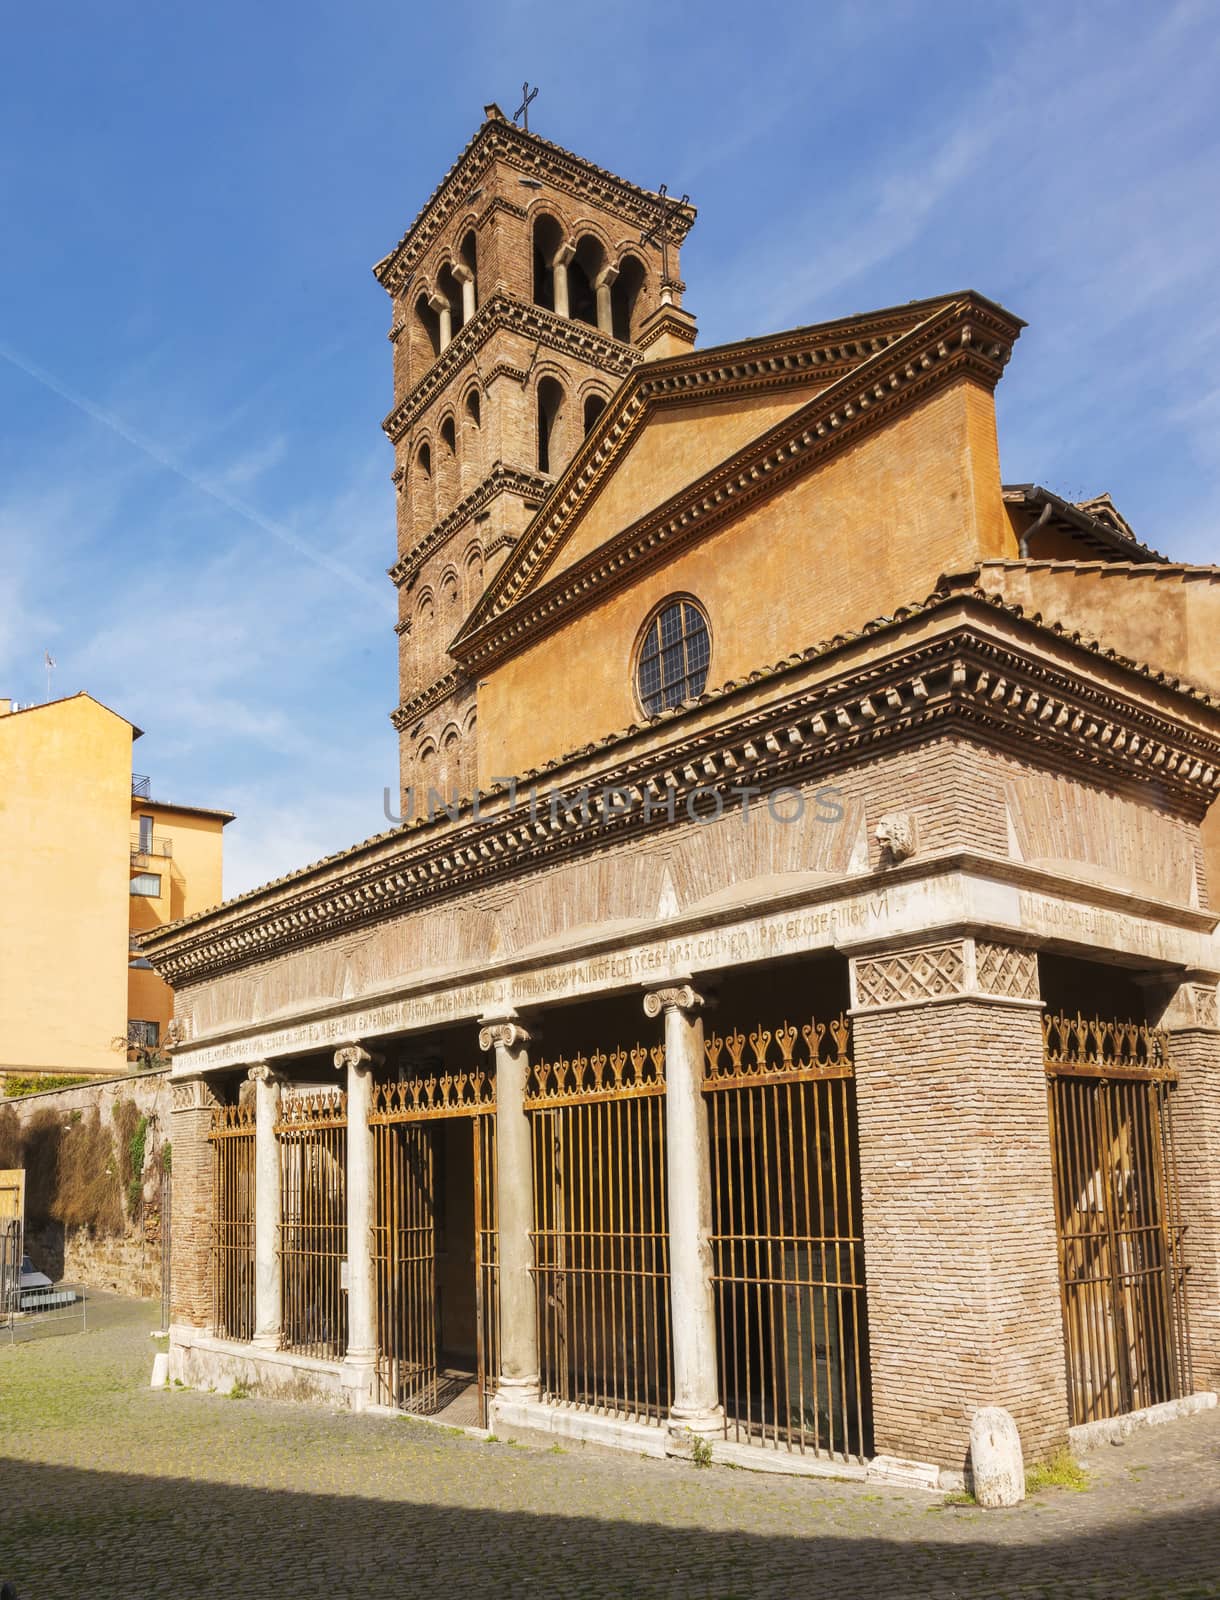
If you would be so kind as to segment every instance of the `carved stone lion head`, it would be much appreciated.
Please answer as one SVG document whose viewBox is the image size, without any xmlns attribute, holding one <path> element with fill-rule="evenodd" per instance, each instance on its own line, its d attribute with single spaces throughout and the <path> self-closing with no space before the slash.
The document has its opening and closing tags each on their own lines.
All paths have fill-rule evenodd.
<svg viewBox="0 0 1220 1600">
<path fill-rule="evenodd" d="M 880 847 L 883 863 L 896 864 L 913 855 L 915 848 L 915 833 L 913 820 L 909 813 L 901 812 L 888 814 L 879 819 L 874 836 Z"/>
</svg>

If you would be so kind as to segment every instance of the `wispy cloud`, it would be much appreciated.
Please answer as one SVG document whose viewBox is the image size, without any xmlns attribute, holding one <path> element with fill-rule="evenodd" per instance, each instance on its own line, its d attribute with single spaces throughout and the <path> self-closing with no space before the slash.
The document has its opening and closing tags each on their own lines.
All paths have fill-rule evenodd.
<svg viewBox="0 0 1220 1600">
<path fill-rule="evenodd" d="M 117 435 L 138 452 L 220 506 L 331 574 L 345 584 L 373 600 L 382 610 L 389 610 L 385 593 L 357 571 L 314 546 L 282 522 L 269 517 L 227 487 L 224 477 L 205 476 L 175 457 L 168 449 L 96 402 L 72 388 L 4 343 L 0 343 L 0 357 L 85 415 Z M 255 474 L 248 465 L 243 471 L 238 464 L 236 482 L 248 481 Z"/>
</svg>

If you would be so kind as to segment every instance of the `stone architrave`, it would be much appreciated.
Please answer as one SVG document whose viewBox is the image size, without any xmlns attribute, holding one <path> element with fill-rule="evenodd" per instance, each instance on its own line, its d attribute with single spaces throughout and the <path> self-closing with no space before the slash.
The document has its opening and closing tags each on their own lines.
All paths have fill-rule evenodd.
<svg viewBox="0 0 1220 1600">
<path fill-rule="evenodd" d="M 720 1404 L 711 1246 L 712 1212 L 708 1119 L 701 1086 L 704 1064 L 702 998 L 688 982 L 651 991 L 643 997 L 647 1017 L 664 1016 L 670 1281 L 674 1390 L 669 1419 L 670 1435 L 676 1439 L 717 1434 L 723 1430 L 723 1410 Z"/>
<path fill-rule="evenodd" d="M 529 1068 L 528 1052 L 530 1035 L 515 1019 L 484 1019 L 478 1041 L 481 1051 L 494 1050 L 496 1067 L 496 1145 L 497 1207 L 500 1314 L 500 1365 L 497 1394 L 504 1401 L 536 1400 L 540 1393 L 536 1290 L 533 1275 L 533 1169 L 530 1125 L 524 1102 Z"/>
</svg>

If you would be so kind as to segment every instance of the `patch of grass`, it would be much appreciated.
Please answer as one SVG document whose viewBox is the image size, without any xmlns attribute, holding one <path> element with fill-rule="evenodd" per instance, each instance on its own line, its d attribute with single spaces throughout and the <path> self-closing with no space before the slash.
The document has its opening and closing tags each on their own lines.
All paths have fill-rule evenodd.
<svg viewBox="0 0 1220 1600">
<path fill-rule="evenodd" d="M 5 1083 L 3 1092 L 12 1099 L 73 1087 L 90 1080 L 85 1077 L 75 1075 L 45 1074 L 24 1075 L 10 1074 Z"/>
<path fill-rule="evenodd" d="M 713 1459 L 713 1447 L 710 1440 L 700 1437 L 694 1437 L 691 1443 L 691 1458 L 693 1465 L 699 1468 L 705 1468 L 711 1466 Z"/>
<path fill-rule="evenodd" d="M 243 1400 L 249 1398 L 251 1394 L 250 1386 L 241 1379 L 235 1379 L 226 1397 L 232 1400 Z"/>
<path fill-rule="evenodd" d="M 1025 1473 L 1026 1494 L 1033 1494 L 1048 1488 L 1065 1488 L 1079 1493 L 1090 1488 L 1090 1476 L 1073 1457 L 1070 1451 L 1064 1448 L 1045 1461 L 1032 1464 Z"/>
<path fill-rule="evenodd" d="M 970 1491 L 963 1489 L 949 1492 L 944 1497 L 942 1503 L 946 1506 L 973 1506 L 977 1504 L 975 1497 Z"/>
</svg>

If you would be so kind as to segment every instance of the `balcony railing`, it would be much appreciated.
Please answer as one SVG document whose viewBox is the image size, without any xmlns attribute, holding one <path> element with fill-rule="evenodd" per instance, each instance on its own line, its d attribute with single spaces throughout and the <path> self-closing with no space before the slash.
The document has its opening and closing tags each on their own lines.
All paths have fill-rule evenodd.
<svg viewBox="0 0 1220 1600">
<path fill-rule="evenodd" d="M 131 781 L 131 792 L 133 797 L 151 799 L 151 781 L 150 776 L 133 773 Z"/>
<path fill-rule="evenodd" d="M 130 851 L 132 864 L 147 860 L 173 858 L 172 837 L 154 834 L 142 839 L 137 836 L 132 838 Z"/>
</svg>

